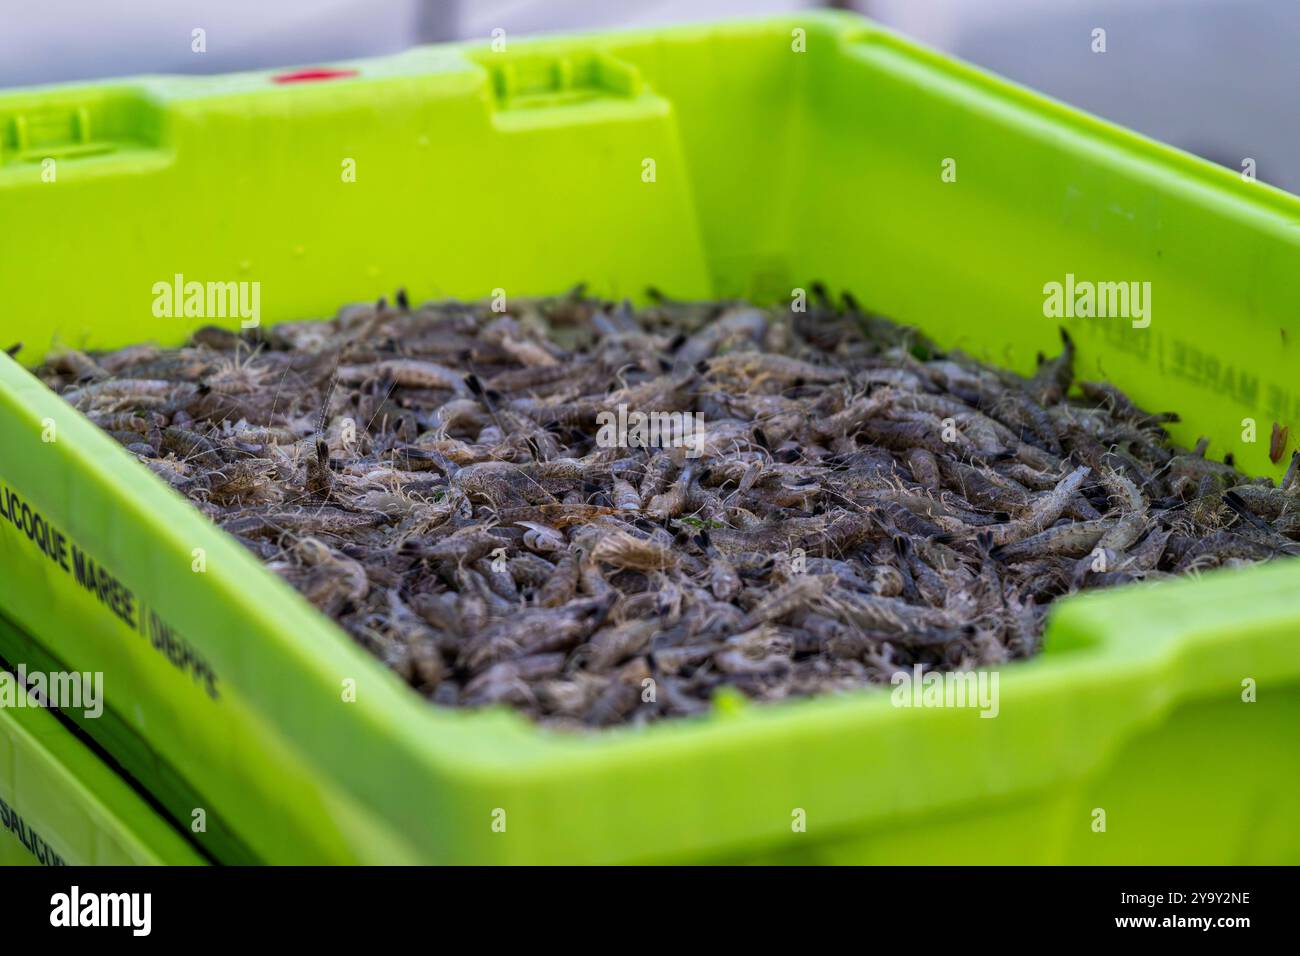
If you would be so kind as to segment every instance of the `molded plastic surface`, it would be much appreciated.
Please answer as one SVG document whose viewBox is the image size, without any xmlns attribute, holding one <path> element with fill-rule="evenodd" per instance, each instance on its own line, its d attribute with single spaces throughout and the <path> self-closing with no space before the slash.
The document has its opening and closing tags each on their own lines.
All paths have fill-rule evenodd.
<svg viewBox="0 0 1300 956">
<path fill-rule="evenodd" d="M 37 707 L 5 707 L 0 710 L 0 865 L 195 865 L 207 862 L 153 807 L 48 711 Z M 0 631 L 9 627 L 0 621 Z"/>
<path fill-rule="evenodd" d="M 173 345 L 210 319 L 154 316 L 155 282 L 260 281 L 262 323 L 320 314 L 406 286 L 415 298 L 556 293 L 584 280 L 599 295 L 639 297 L 650 284 L 680 298 L 742 295 L 775 302 L 817 279 L 950 345 L 1023 371 L 1057 345 L 1059 321 L 1043 317 L 1045 282 L 1151 281 L 1152 324 L 1135 329 L 1126 318 L 1066 320 L 1081 347 L 1080 376 L 1113 380 L 1149 408 L 1181 412 L 1180 441 L 1204 434 L 1249 472 L 1278 474 L 1266 457 L 1270 423 L 1295 424 L 1300 201 L 913 46 L 857 17 L 813 13 L 784 19 L 606 35 L 425 48 L 379 60 L 330 65 L 357 75 L 284 85 L 272 73 L 115 81 L 112 85 L 0 93 L 0 344 L 22 339 L 29 365 L 55 342 L 103 348 L 151 339 Z M 1300 566 L 1294 562 L 1064 601 L 1053 615 L 1045 654 L 1002 671 L 997 719 L 970 710 L 896 709 L 881 689 L 772 706 L 730 705 L 705 718 L 582 736 L 542 732 L 510 712 L 456 713 L 428 705 L 15 362 L 0 356 L 0 483 L 132 592 L 132 612 L 119 616 L 10 522 L 0 520 L 0 605 L 39 640 L 25 652 L 104 672 L 118 732 L 106 745 L 184 822 L 197 798 L 211 809 L 213 854 L 273 861 L 472 862 L 737 860 L 927 862 L 1235 862 L 1300 860 L 1300 600 Z M 12 120 L 50 110 L 68 121 L 46 123 L 17 142 Z M 1259 442 L 1242 442 L 1245 417 L 1257 420 Z M 56 181 L 42 181 L 43 151 L 55 159 Z M 1257 702 L 1242 702 L 1244 680 L 1255 681 Z M 944 159 L 955 160 L 956 182 L 941 179 Z"/>
</svg>

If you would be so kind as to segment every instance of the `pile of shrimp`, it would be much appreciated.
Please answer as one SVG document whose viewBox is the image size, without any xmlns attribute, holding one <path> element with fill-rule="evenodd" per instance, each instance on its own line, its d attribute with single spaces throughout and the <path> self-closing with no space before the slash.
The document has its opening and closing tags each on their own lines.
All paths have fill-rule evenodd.
<svg viewBox="0 0 1300 956">
<path fill-rule="evenodd" d="M 332 320 L 291 322 L 237 334 L 208 326 L 178 350 L 142 345 L 94 355 L 65 349 L 37 374 L 422 694 L 440 706 L 507 705 L 551 726 L 574 727 L 636 723 L 705 711 L 722 686 L 764 701 L 888 684 L 897 671 L 989 668 L 1036 653 L 1048 604 L 1069 593 L 1294 553 L 1300 524 L 1295 463 L 1281 486 L 1244 477 L 1228 462 L 1174 447 L 1162 426 L 1175 417 L 1144 412 L 1110 384 L 1074 380 L 1071 338 L 1028 379 L 983 364 L 816 288 L 804 304 L 763 309 L 743 302 L 675 302 L 655 293 L 644 309 L 583 296 L 412 306 L 405 297 L 346 307 Z M 658 430 L 624 426 L 658 417 Z"/>
</svg>

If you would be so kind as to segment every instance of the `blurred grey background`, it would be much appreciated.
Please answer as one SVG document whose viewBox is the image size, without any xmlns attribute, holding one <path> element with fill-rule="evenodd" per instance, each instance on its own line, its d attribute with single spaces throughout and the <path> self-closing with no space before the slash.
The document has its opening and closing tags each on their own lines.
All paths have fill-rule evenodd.
<svg viewBox="0 0 1300 956">
<path fill-rule="evenodd" d="M 305 64 L 394 52 L 421 42 L 488 36 L 495 27 L 514 34 L 600 29 L 785 12 L 815 6 L 851 7 L 918 39 L 1041 91 L 1238 170 L 1246 156 L 1256 160 L 1258 178 L 1300 193 L 1300 0 L 843 0 L 822 4 L 807 0 L 296 0 L 50 0 L 29 4 L 0 2 L 0 87 L 71 81 L 148 72 L 214 72 Z M 1105 29 L 1107 53 L 1092 53 L 1092 30 Z M 193 29 L 206 31 L 206 53 L 191 52 Z"/>
</svg>

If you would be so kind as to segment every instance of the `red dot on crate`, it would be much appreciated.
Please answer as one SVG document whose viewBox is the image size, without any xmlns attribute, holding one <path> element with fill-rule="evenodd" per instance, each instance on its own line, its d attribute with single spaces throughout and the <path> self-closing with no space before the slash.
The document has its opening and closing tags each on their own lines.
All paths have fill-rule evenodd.
<svg viewBox="0 0 1300 956">
<path fill-rule="evenodd" d="M 271 77 L 272 82 L 281 84 L 318 81 L 357 76 L 357 70 L 329 68 L 310 68 L 277 74 Z"/>
</svg>

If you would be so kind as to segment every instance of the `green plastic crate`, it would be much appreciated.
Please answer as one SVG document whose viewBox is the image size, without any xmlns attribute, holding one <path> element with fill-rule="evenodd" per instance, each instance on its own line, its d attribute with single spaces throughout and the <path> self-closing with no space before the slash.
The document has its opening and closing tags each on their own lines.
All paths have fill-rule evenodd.
<svg viewBox="0 0 1300 956">
<path fill-rule="evenodd" d="M 202 865 L 206 859 L 137 792 L 50 711 L 35 707 L 0 707 L 0 865 Z M 0 619 L 0 631 L 10 630 L 10 625 Z"/>
<path fill-rule="evenodd" d="M 154 284 L 173 280 L 261 282 L 261 322 L 317 315 L 406 286 L 415 298 L 556 293 L 583 279 L 599 295 L 637 297 L 652 284 L 678 297 L 742 295 L 777 302 L 817 278 L 949 345 L 1024 371 L 1057 344 L 1058 321 L 1043 317 L 1044 284 L 1066 278 L 1152 282 L 1152 324 L 1071 319 L 1083 377 L 1112 379 L 1146 406 L 1182 412 L 1181 441 L 1205 434 L 1250 472 L 1278 474 L 1266 455 L 1270 423 L 1295 424 L 1300 201 L 926 51 L 854 16 L 806 13 L 798 17 L 593 36 L 442 46 L 338 66 L 352 75 L 288 84 L 265 72 L 210 78 L 156 77 L 0 94 L 0 322 L 34 363 L 54 340 L 91 349 L 149 339 L 175 344 L 205 320 L 154 316 Z M 132 592 L 132 612 L 119 617 L 11 524 L 0 519 L 0 603 L 37 638 L 0 653 L 104 671 L 112 720 L 90 729 L 183 822 L 198 804 L 210 809 L 207 849 L 222 860 L 482 862 L 735 860 L 881 862 L 1228 862 L 1300 860 L 1300 566 L 1293 562 L 1062 602 L 1051 619 L 1046 653 L 1001 671 L 1000 716 L 981 720 L 975 710 L 897 709 L 880 689 L 765 707 L 726 700 L 707 718 L 587 735 L 548 734 L 509 712 L 450 712 L 429 706 L 24 370 L 0 356 L 0 482 Z M 1258 442 L 1243 441 L 1244 418 L 1257 420 Z"/>
</svg>

